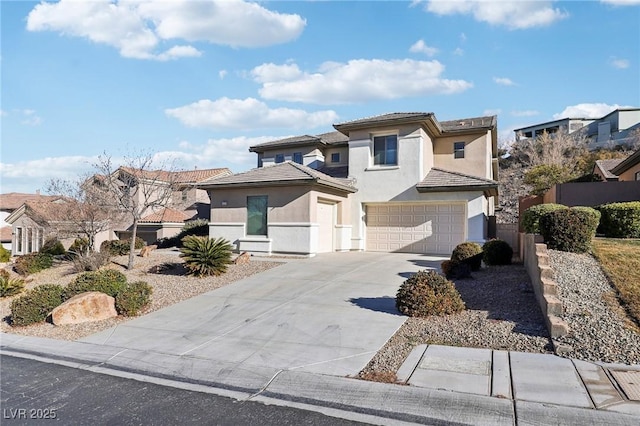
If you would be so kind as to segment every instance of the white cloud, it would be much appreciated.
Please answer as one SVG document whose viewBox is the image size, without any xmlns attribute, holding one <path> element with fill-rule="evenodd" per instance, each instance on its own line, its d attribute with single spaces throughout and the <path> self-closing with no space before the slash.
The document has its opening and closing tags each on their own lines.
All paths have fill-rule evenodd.
<svg viewBox="0 0 640 426">
<path fill-rule="evenodd" d="M 611 57 L 609 61 L 610 65 L 615 68 L 620 69 L 624 69 L 629 68 L 630 64 L 629 60 L 625 59 L 620 59 L 615 57 Z"/>
<path fill-rule="evenodd" d="M 17 110 L 22 115 L 23 119 L 20 122 L 21 124 L 31 126 L 39 126 L 42 122 L 42 118 L 36 114 L 36 111 L 32 109 Z"/>
<path fill-rule="evenodd" d="M 527 117 L 536 116 L 540 114 L 539 111 L 533 110 L 515 110 L 510 112 L 511 115 L 517 117 Z"/>
<path fill-rule="evenodd" d="M 617 104 L 611 105 L 603 103 L 584 103 L 566 107 L 562 112 L 553 115 L 553 119 L 570 118 L 592 118 L 594 119 L 603 117 L 612 111 L 621 108 L 627 108 L 630 106 L 622 106 Z"/>
<path fill-rule="evenodd" d="M 263 83 L 267 83 L 283 81 L 293 81 L 301 77 L 303 74 L 296 64 L 289 64 L 279 65 L 271 63 L 267 63 L 256 67 L 251 71 L 251 75 L 256 82 Z"/>
<path fill-rule="evenodd" d="M 152 59 L 164 61 L 184 57 L 198 57 L 202 53 L 191 45 L 174 45 L 165 50 L 159 45 L 173 40 L 200 41 L 236 47 L 260 47 L 287 42 L 299 37 L 307 22 L 298 15 L 275 13 L 255 3 L 249 3 L 242 0 L 206 0 L 199 1 L 177 0 L 170 1 L 158 0 L 122 0 L 118 1 L 104 0 L 81 1 L 75 0 L 61 0 L 56 3 L 42 2 L 33 8 L 27 17 L 27 30 L 32 31 L 54 31 L 70 36 L 86 38 L 96 43 L 106 44 L 117 48 L 123 57 L 142 59 Z"/>
<path fill-rule="evenodd" d="M 453 52 L 454 55 L 458 56 L 462 56 L 464 55 L 464 51 L 463 49 L 458 47 Z"/>
<path fill-rule="evenodd" d="M 291 71 L 282 76 L 275 72 L 265 72 L 261 65 L 252 71 L 256 81 L 263 84 L 259 92 L 263 98 L 297 102 L 303 102 L 319 104 L 342 104 L 440 94 L 453 94 L 462 92 L 471 88 L 473 84 L 464 80 L 451 80 L 440 77 L 446 67 L 436 60 L 430 61 L 401 60 L 359 59 L 347 63 L 329 62 L 323 63 L 316 72 L 303 72 L 294 64 L 280 66 L 269 64 L 269 66 Z"/>
<path fill-rule="evenodd" d="M 176 118 L 189 127 L 206 127 L 220 129 L 232 129 L 245 130 L 263 128 L 302 128 L 306 129 L 329 125 L 337 121 L 338 116 L 334 111 L 328 110 L 309 113 L 301 109 L 279 108 L 271 108 L 266 104 L 254 98 L 238 99 L 232 99 L 224 97 L 214 101 L 205 99 L 181 107 L 165 110 L 166 115 Z"/>
<path fill-rule="evenodd" d="M 422 53 L 430 57 L 431 57 L 438 53 L 438 49 L 434 47 L 428 46 L 423 40 L 419 40 L 411 46 L 409 50 L 410 52 L 415 53 Z"/>
<path fill-rule="evenodd" d="M 512 86 L 516 85 L 511 79 L 503 77 L 494 77 L 493 79 L 496 84 L 507 86 Z"/>
<path fill-rule="evenodd" d="M 227 70 L 220 70 L 218 74 L 219 74 L 219 78 L 222 80 L 223 79 L 227 76 L 228 72 Z"/>
<path fill-rule="evenodd" d="M 16 163 L 0 163 L 0 175 L 3 181 L 3 187 L 5 179 L 34 179 L 47 180 L 56 178 L 65 179 L 74 178 L 86 171 L 91 169 L 93 164 L 97 161 L 97 157 L 73 156 L 65 156 L 61 157 L 48 157 L 41 159 L 25 161 L 21 161 Z M 9 192 L 4 187 L 2 192 Z"/>
<path fill-rule="evenodd" d="M 640 5 L 640 0 L 601 0 L 602 3 L 609 4 L 616 6 L 627 6 Z"/>
<path fill-rule="evenodd" d="M 472 15 L 477 21 L 484 22 L 494 25 L 504 26 L 510 29 L 523 29 L 549 25 L 567 17 L 567 13 L 553 6 L 554 1 L 489 1 L 467 0 L 449 1 L 429 0 L 424 8 L 429 12 L 439 15 L 448 15 L 459 14 Z"/>
</svg>

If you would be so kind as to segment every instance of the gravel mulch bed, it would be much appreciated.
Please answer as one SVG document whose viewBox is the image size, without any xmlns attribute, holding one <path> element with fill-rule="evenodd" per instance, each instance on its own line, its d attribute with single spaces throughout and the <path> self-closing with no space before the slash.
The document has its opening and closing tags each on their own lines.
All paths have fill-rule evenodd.
<svg viewBox="0 0 640 426">
<path fill-rule="evenodd" d="M 512 265 L 487 267 L 472 273 L 472 278 L 455 280 L 455 284 L 466 306 L 466 310 L 457 314 L 439 317 L 409 318 L 379 352 L 374 357 L 359 375 L 364 378 L 390 377 L 387 373 L 397 371 L 414 346 L 422 344 L 434 344 L 544 353 L 552 351 L 551 341 L 527 274 L 522 264 Z"/>
<path fill-rule="evenodd" d="M 185 276 L 182 261 L 176 253 L 161 251 L 153 251 L 149 257 L 136 257 L 133 270 L 125 269 L 129 257 L 123 256 L 114 258 L 110 267 L 121 271 L 126 275 L 129 282 L 144 281 L 153 287 L 151 302 L 139 315 L 143 315 L 223 286 L 282 264 L 276 261 L 252 260 L 247 264 L 237 265 L 229 265 L 227 272 L 223 275 L 200 278 Z M 40 323 L 22 327 L 13 327 L 8 323 L 11 301 L 18 296 L 0 299 L 0 331 L 10 333 L 66 340 L 75 340 L 114 326 L 132 318 L 119 316 L 111 319 L 81 324 L 55 326 L 50 323 Z M 28 277 L 26 290 L 44 283 L 66 285 L 77 276 L 67 262 Z M 166 263 L 173 266 L 160 273 L 151 273 L 152 268 Z"/>
<path fill-rule="evenodd" d="M 614 290 L 609 283 L 598 263 L 591 255 L 569 253 L 552 250 L 548 250 L 550 261 L 559 290 L 559 297 L 562 301 L 565 311 L 563 317 L 570 327 L 569 334 L 555 340 L 570 347 L 562 355 L 570 358 L 611 363 L 640 364 L 640 331 L 626 317 L 625 312 L 621 309 Z"/>
</svg>

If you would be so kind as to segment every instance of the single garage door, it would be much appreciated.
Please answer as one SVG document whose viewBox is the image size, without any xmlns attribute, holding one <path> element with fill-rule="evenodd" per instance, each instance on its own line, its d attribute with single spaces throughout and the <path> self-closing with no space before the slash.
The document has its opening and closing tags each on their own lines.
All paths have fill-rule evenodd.
<svg viewBox="0 0 640 426">
<path fill-rule="evenodd" d="M 455 246 L 464 241 L 466 220 L 465 208 L 463 204 L 455 204 L 443 203 L 441 204 L 413 204 L 391 205 L 383 204 L 366 206 L 366 247 L 368 251 L 424 253 L 450 255 Z"/>
</svg>

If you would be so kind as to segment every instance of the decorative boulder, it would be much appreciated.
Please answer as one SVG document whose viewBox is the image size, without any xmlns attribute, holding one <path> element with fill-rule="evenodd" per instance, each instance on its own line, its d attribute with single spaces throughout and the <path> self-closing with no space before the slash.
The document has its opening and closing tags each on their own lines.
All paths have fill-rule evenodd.
<svg viewBox="0 0 640 426">
<path fill-rule="evenodd" d="M 150 245 L 142 248 L 139 255 L 142 257 L 148 257 L 153 250 L 157 249 L 157 245 Z"/>
<path fill-rule="evenodd" d="M 250 262 L 250 254 L 247 252 L 243 252 L 242 254 L 238 255 L 234 261 L 232 262 L 236 265 L 249 264 Z"/>
<path fill-rule="evenodd" d="M 118 316 L 115 307 L 115 299 L 107 294 L 93 291 L 94 292 L 85 292 L 77 295 L 68 300 L 54 309 L 51 314 L 53 324 L 57 325 L 76 324 L 107 319 Z"/>
</svg>

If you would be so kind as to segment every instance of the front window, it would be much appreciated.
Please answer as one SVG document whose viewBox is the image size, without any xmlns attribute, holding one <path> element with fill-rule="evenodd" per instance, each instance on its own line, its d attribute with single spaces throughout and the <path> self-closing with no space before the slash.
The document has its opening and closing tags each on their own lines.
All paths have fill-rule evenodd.
<svg viewBox="0 0 640 426">
<path fill-rule="evenodd" d="M 18 253 L 22 253 L 23 249 L 23 228 L 16 228 L 16 252 Z"/>
<path fill-rule="evenodd" d="M 340 161 L 340 153 L 332 153 L 331 156 L 331 162 L 334 163 L 339 163 Z"/>
<path fill-rule="evenodd" d="M 275 159 L 275 163 L 283 163 L 284 161 L 284 154 L 276 154 Z"/>
<path fill-rule="evenodd" d="M 465 144 L 465 142 L 455 142 L 454 145 L 454 157 L 455 159 L 459 159 L 464 158 Z"/>
<path fill-rule="evenodd" d="M 298 164 L 303 164 L 303 157 L 301 152 L 294 152 L 293 155 L 293 162 L 297 163 Z"/>
<path fill-rule="evenodd" d="M 635 175 L 635 179 L 636 181 L 640 181 L 640 171 L 638 172 L 636 172 Z"/>
<path fill-rule="evenodd" d="M 374 165 L 397 165 L 397 152 L 398 150 L 397 135 L 390 135 L 386 136 L 378 136 L 374 137 Z"/>
<path fill-rule="evenodd" d="M 247 235 L 260 235 L 267 236 L 267 204 L 268 196 L 247 196 Z"/>
</svg>

